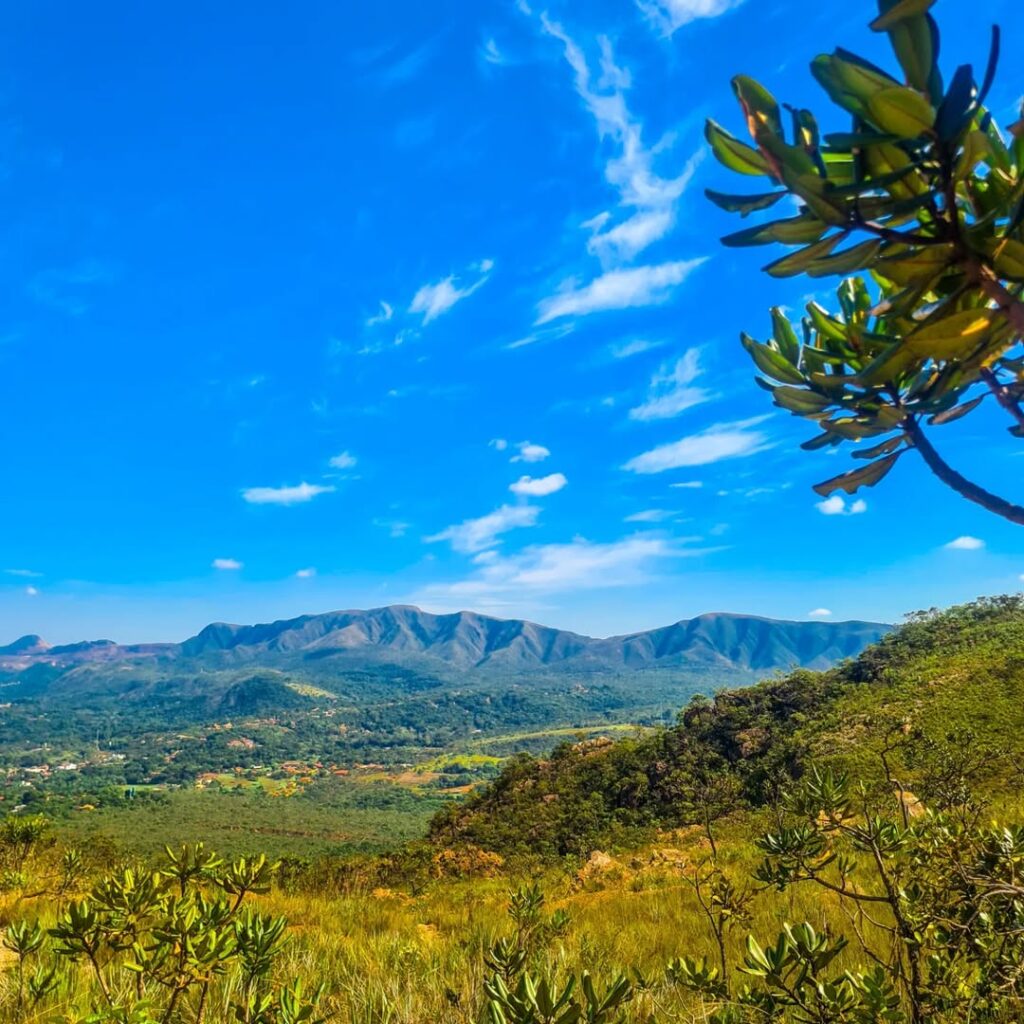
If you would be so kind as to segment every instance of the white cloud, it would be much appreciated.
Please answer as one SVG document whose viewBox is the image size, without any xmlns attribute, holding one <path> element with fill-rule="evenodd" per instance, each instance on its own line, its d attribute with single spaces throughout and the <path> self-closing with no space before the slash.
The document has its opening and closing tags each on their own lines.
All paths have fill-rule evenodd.
<svg viewBox="0 0 1024 1024">
<path fill-rule="evenodd" d="M 357 464 L 357 460 L 351 453 L 346 450 L 335 456 L 329 460 L 329 465 L 333 468 L 343 470 L 354 468 Z"/>
<path fill-rule="evenodd" d="M 681 27 L 695 20 L 717 17 L 739 6 L 744 0 L 636 0 L 638 7 L 657 30 L 666 36 L 670 36 Z"/>
<path fill-rule="evenodd" d="M 867 511 L 867 503 L 862 499 L 856 499 L 848 505 L 845 498 L 839 494 L 834 494 L 814 506 L 823 514 L 827 516 L 846 515 L 858 515 Z"/>
<path fill-rule="evenodd" d="M 369 328 L 389 321 L 393 318 L 394 312 L 393 307 L 387 302 L 381 301 L 379 305 L 379 309 L 378 313 L 366 319 L 365 324 Z"/>
<path fill-rule="evenodd" d="M 766 420 L 768 415 L 740 421 L 714 425 L 678 441 L 662 445 L 641 454 L 628 461 L 623 468 L 630 471 L 643 474 L 657 473 L 676 468 L 710 464 L 727 459 L 750 456 L 771 447 L 771 442 L 765 433 L 754 428 Z"/>
<path fill-rule="evenodd" d="M 672 488 L 687 489 L 701 489 L 704 485 L 702 481 L 685 481 L 681 482 L 675 482 L 668 485 Z"/>
<path fill-rule="evenodd" d="M 376 518 L 372 521 L 375 526 L 388 530 L 390 537 L 397 539 L 405 536 L 411 526 L 410 523 L 398 520 L 382 519 Z"/>
<path fill-rule="evenodd" d="M 600 311 L 623 309 L 661 303 L 668 300 L 674 288 L 683 282 L 691 272 L 705 262 L 704 257 L 617 270 L 608 271 L 582 287 L 571 284 L 538 303 L 537 325 L 565 316 L 581 316 Z"/>
<path fill-rule="evenodd" d="M 269 487 L 255 487 L 244 489 L 241 495 L 246 502 L 254 504 L 272 504 L 286 506 L 307 502 L 319 495 L 334 492 L 336 487 L 326 485 L 316 485 L 303 482 L 296 486 Z"/>
<path fill-rule="evenodd" d="M 647 509 L 632 514 L 625 517 L 624 522 L 631 523 L 657 523 L 672 519 L 677 515 L 676 511 L 663 509 Z"/>
<path fill-rule="evenodd" d="M 985 542 L 978 538 L 968 535 L 964 535 L 956 538 L 945 545 L 945 548 L 949 550 L 979 550 L 985 548 Z"/>
<path fill-rule="evenodd" d="M 34 570 L 21 568 L 9 568 L 4 570 L 5 573 L 16 577 L 27 578 L 40 578 L 43 574 Z"/>
<path fill-rule="evenodd" d="M 660 341 L 653 341 L 645 339 L 634 339 L 630 341 L 609 346 L 609 352 L 612 358 L 617 360 L 629 358 L 664 346 L 666 342 Z"/>
<path fill-rule="evenodd" d="M 550 450 L 541 445 L 532 443 L 528 441 L 517 443 L 518 454 L 512 457 L 510 461 L 514 463 L 521 462 L 533 463 L 543 461 L 551 455 Z"/>
<path fill-rule="evenodd" d="M 478 568 L 469 578 L 454 583 L 430 585 L 414 598 L 418 603 L 456 607 L 471 605 L 477 607 L 514 601 L 521 602 L 542 594 L 641 585 L 649 581 L 657 564 L 670 559 L 707 553 L 708 549 L 685 548 L 662 537 L 640 534 L 607 543 L 595 543 L 579 537 L 568 543 L 530 546 L 513 555 L 503 556 L 496 552 L 489 552 L 487 558 L 476 560 Z"/>
<path fill-rule="evenodd" d="M 698 349 L 690 349 L 673 364 L 665 364 L 651 378 L 647 399 L 640 405 L 630 410 L 629 419 L 644 421 L 672 418 L 691 408 L 712 398 L 712 393 L 703 388 L 689 386 L 701 375 Z"/>
<path fill-rule="evenodd" d="M 409 308 L 409 312 L 423 314 L 423 324 L 430 322 L 453 307 L 458 302 L 470 296 L 486 283 L 489 273 L 494 265 L 492 260 L 486 259 L 469 268 L 480 275 L 474 283 L 463 287 L 456 284 L 456 275 L 450 275 L 437 283 L 423 285 L 415 294 Z"/>
<path fill-rule="evenodd" d="M 242 562 L 232 558 L 214 558 L 211 564 L 212 568 L 223 571 L 234 571 L 241 570 L 244 566 Z"/>
<path fill-rule="evenodd" d="M 295 572 L 295 577 L 301 579 L 306 579 L 316 577 L 316 569 L 313 567 L 301 568 Z"/>
<path fill-rule="evenodd" d="M 607 211 L 587 221 L 583 226 L 592 232 L 587 248 L 607 266 L 631 260 L 641 251 L 668 234 L 675 225 L 677 205 L 703 155 L 703 149 L 689 160 L 680 174 L 666 179 L 654 170 L 655 157 L 668 147 L 665 139 L 648 148 L 643 141 L 643 123 L 631 114 L 625 95 L 631 84 L 630 71 L 617 65 L 610 41 L 604 35 L 598 38 L 600 53 L 598 74 L 592 69 L 581 46 L 572 39 L 562 26 L 541 14 L 541 28 L 562 44 L 565 59 L 573 71 L 575 89 L 594 119 L 600 139 L 611 139 L 617 152 L 605 165 L 605 178 L 618 192 L 620 209 L 630 212 L 620 221 Z"/>
<path fill-rule="evenodd" d="M 32 597 L 38 596 L 39 591 L 36 587 L 32 585 L 25 586 L 25 592 L 27 596 Z"/>
<path fill-rule="evenodd" d="M 541 478 L 534 478 L 524 475 L 517 481 L 510 485 L 509 490 L 518 496 L 535 497 L 543 497 L 557 492 L 564 488 L 568 482 L 564 474 L 560 473 L 554 473 Z"/>
<path fill-rule="evenodd" d="M 535 525 L 540 511 L 539 507 L 527 505 L 504 505 L 487 515 L 463 521 L 425 539 L 428 544 L 447 540 L 455 551 L 472 554 L 484 551 L 495 546 L 500 535 L 517 528 L 531 527 Z"/>
<path fill-rule="evenodd" d="M 812 610 L 808 614 L 808 618 L 827 618 L 832 616 L 832 611 L 826 608 L 817 608 Z"/>
<path fill-rule="evenodd" d="M 501 438 L 496 438 L 489 441 L 488 445 L 498 451 L 505 451 L 508 447 L 508 440 Z"/>
<path fill-rule="evenodd" d="M 490 64 L 498 66 L 504 66 L 508 64 L 508 60 L 499 48 L 494 38 L 490 36 L 480 49 L 480 55 L 484 61 Z"/>
</svg>

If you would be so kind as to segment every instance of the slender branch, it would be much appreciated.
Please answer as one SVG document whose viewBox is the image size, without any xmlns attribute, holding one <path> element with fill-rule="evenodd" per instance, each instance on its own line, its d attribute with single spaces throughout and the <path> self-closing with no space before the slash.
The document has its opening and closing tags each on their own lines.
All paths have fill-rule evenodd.
<svg viewBox="0 0 1024 1024">
<path fill-rule="evenodd" d="M 984 489 L 968 480 L 946 463 L 928 440 L 916 419 L 908 416 L 902 425 L 907 436 L 922 456 L 930 469 L 942 482 L 956 491 L 963 497 L 1004 518 L 1019 525 L 1024 525 L 1024 507 L 1012 503 Z"/>
<path fill-rule="evenodd" d="M 973 272 L 979 286 L 986 296 L 995 303 L 997 308 L 1010 323 L 1018 337 L 1024 337 L 1024 301 L 1005 287 L 992 270 L 985 266 L 976 263 L 967 269 Z"/>
<path fill-rule="evenodd" d="M 947 243 L 948 239 L 938 236 L 934 236 L 892 229 L 873 221 L 865 220 L 857 212 L 854 217 L 854 224 L 859 228 L 877 236 L 887 241 L 914 246 L 929 246 Z"/>
<path fill-rule="evenodd" d="M 1014 398 L 1009 389 L 1001 383 L 993 370 L 989 367 L 983 367 L 980 372 L 982 378 L 997 401 L 1020 425 L 1024 427 L 1024 410 L 1022 410 L 1018 400 Z"/>
</svg>

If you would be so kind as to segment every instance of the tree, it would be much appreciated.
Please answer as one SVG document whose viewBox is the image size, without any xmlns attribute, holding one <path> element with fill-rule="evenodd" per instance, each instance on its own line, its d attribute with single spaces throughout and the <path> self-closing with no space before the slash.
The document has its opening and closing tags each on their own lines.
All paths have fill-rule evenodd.
<svg viewBox="0 0 1024 1024">
<path fill-rule="evenodd" d="M 1024 524 L 1024 508 L 968 480 L 942 459 L 927 430 L 966 416 L 986 400 L 995 401 L 1010 419 L 1010 433 L 1024 439 L 1024 118 L 1002 133 L 985 104 L 999 62 L 999 30 L 993 27 L 991 52 L 980 85 L 970 64 L 958 67 L 946 86 L 938 65 L 939 31 L 929 11 L 936 0 L 879 0 L 880 13 L 870 27 L 887 34 L 901 71 L 899 78 L 842 48 L 814 59 L 810 69 L 833 103 L 851 119 L 849 130 L 822 135 L 811 111 L 784 106 L 792 126 L 787 138 L 781 106 L 761 84 L 743 75 L 732 80 L 754 146 L 742 142 L 711 120 L 705 134 L 717 159 L 733 172 L 767 179 L 776 188 L 757 195 L 706 194 L 719 207 L 746 217 L 790 197 L 798 202 L 799 214 L 739 231 L 721 240 L 729 247 L 781 243 L 796 248 L 764 268 L 773 277 L 853 275 L 840 283 L 834 312 L 811 301 L 800 324 L 794 326 L 779 306 L 771 310 L 773 337 L 763 344 L 744 334 L 741 341 L 760 372 L 757 382 L 772 394 L 776 405 L 820 425 L 821 432 L 802 445 L 807 451 L 870 440 L 853 454 L 867 464 L 816 485 L 820 495 L 877 484 L 909 450 L 916 451 L 940 480 L 971 501 L 1015 523 Z"/>
</svg>

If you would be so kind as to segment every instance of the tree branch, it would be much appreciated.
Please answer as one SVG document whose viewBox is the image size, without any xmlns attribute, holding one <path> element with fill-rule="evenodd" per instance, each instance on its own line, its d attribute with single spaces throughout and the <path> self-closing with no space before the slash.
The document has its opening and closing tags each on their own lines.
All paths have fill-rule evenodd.
<svg viewBox="0 0 1024 1024">
<path fill-rule="evenodd" d="M 983 367 L 980 372 L 983 380 L 1000 405 L 1022 426 L 1024 426 L 1024 413 L 1017 399 L 1015 399 L 1007 387 L 1001 383 L 993 370 L 988 367 Z"/>
<path fill-rule="evenodd" d="M 989 492 L 968 480 L 946 463 L 931 444 L 915 418 L 909 416 L 904 422 L 903 426 L 907 436 L 920 453 L 928 466 L 941 481 L 956 491 L 963 497 L 1004 518 L 1019 525 L 1024 525 L 1024 507 L 1012 503 Z"/>
</svg>

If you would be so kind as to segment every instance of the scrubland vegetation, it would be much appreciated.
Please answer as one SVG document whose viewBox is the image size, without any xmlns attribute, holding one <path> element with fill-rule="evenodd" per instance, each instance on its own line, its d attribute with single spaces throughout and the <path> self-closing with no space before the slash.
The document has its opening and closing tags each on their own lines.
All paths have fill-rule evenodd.
<svg viewBox="0 0 1024 1024">
<path fill-rule="evenodd" d="M 802 672 L 690 704 L 675 726 L 642 736 L 564 743 L 547 758 L 514 758 L 482 793 L 438 812 L 427 840 L 399 843 L 386 855 L 293 857 L 276 864 L 256 852 L 222 859 L 195 845 L 148 857 L 72 842 L 39 816 L 11 816 L 0 833 L 4 959 L 0 1014 L 12 1020 L 451 1022 L 491 1021 L 1013 1021 L 1021 1014 L 1020 969 L 1024 947 L 1024 842 L 1018 793 L 1024 675 L 1024 602 L 1010 597 L 916 617 L 855 660 L 823 674 Z"/>
</svg>

